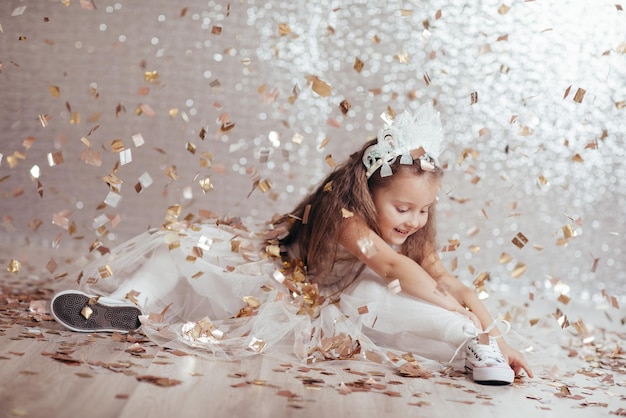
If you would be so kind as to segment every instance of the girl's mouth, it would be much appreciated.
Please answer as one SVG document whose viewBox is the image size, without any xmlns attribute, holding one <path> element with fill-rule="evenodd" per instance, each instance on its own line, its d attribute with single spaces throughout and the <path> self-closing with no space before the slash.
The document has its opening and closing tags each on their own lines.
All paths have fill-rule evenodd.
<svg viewBox="0 0 626 418">
<path fill-rule="evenodd" d="M 395 228 L 394 229 L 396 232 L 397 233 L 403 236 L 407 236 L 409 233 L 409 231 L 399 230 L 401 229 Z"/>
</svg>

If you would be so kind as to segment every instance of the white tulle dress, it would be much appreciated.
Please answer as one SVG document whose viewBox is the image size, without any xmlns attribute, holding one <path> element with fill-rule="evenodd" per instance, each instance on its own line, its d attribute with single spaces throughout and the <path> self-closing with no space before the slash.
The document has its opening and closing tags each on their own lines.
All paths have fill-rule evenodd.
<svg viewBox="0 0 626 418">
<path fill-rule="evenodd" d="M 400 293 L 391 292 L 385 282 L 373 272 L 350 258 L 336 263 L 335 284 L 319 289 L 311 283 L 315 277 L 304 280 L 301 267 L 278 257 L 277 247 L 269 246 L 265 238 L 240 224 L 213 221 L 200 224 L 174 223 L 169 228 L 148 231 L 117 247 L 84 267 L 79 278 L 80 289 L 88 293 L 135 301 L 142 311 L 142 331 L 157 344 L 219 358 L 234 359 L 261 353 L 308 363 L 332 359 L 358 359 L 397 364 L 403 354 L 410 353 L 428 368 L 438 368 L 450 361 L 458 347 L 468 339 L 469 320 L 465 317 Z"/>
</svg>

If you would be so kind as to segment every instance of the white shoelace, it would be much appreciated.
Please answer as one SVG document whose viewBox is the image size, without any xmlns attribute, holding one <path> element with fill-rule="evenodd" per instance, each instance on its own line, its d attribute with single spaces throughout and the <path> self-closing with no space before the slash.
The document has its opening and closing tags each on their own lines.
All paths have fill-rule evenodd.
<svg viewBox="0 0 626 418">
<path fill-rule="evenodd" d="M 502 315 L 499 315 L 488 327 L 481 331 L 480 329 L 475 326 L 472 322 L 468 323 L 463 326 L 463 332 L 467 338 L 459 345 L 451 359 L 449 360 L 448 365 L 450 366 L 456 358 L 461 349 L 465 346 L 468 342 L 477 337 L 481 334 L 490 332 L 496 327 L 497 323 L 503 323 L 507 329 L 496 336 L 492 336 L 495 338 L 500 338 L 505 335 L 510 331 L 511 326 L 509 322 L 503 319 L 502 320 Z M 485 346 L 485 348 L 489 347 L 489 351 L 493 351 L 492 350 L 491 346 Z"/>
</svg>

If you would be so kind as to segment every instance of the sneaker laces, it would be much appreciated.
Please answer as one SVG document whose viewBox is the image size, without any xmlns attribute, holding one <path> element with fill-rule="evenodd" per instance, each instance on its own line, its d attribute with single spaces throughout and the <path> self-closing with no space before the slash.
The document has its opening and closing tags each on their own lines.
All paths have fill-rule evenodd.
<svg viewBox="0 0 626 418">
<path fill-rule="evenodd" d="M 497 348 L 497 344 L 494 338 L 490 336 L 489 340 L 489 344 L 475 344 L 472 349 L 478 359 L 482 364 L 489 365 L 493 365 L 506 362 L 500 350 Z"/>
<path fill-rule="evenodd" d="M 491 332 L 499 322 L 505 325 L 506 329 L 505 331 L 496 336 L 493 336 L 493 338 L 501 338 L 509 332 L 511 327 L 510 323 L 502 318 L 502 315 L 499 315 L 488 327 L 481 331 L 478 327 L 476 327 L 472 321 L 463 325 L 463 333 L 467 338 L 459 345 L 454 354 L 448 363 L 449 367 L 453 363 L 462 348 L 470 341 L 476 338 L 481 334 Z M 493 352 L 492 346 L 484 345 L 485 351 L 489 351 Z M 494 357 L 490 355 L 487 355 L 487 357 Z"/>
</svg>

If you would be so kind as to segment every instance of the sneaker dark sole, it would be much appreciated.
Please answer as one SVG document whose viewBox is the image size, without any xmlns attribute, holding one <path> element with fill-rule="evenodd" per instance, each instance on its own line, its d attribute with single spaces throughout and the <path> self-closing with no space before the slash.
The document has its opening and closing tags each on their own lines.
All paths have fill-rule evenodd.
<svg viewBox="0 0 626 418">
<path fill-rule="evenodd" d="M 52 313 L 56 320 L 69 329 L 78 332 L 125 332 L 135 331 L 141 327 L 139 316 L 142 315 L 140 309 L 129 303 L 109 304 L 91 297 L 79 291 L 60 292 L 52 299 Z"/>
</svg>

